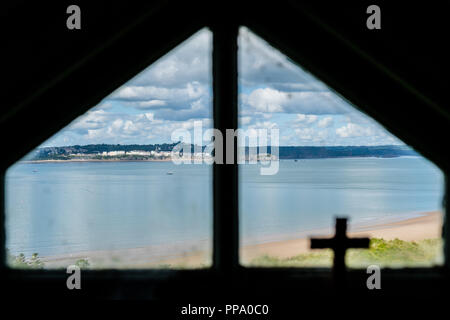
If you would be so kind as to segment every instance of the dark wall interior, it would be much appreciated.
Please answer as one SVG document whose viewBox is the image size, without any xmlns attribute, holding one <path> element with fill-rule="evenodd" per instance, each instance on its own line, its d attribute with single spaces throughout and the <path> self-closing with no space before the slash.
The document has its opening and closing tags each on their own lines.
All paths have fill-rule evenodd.
<svg viewBox="0 0 450 320">
<path fill-rule="evenodd" d="M 1 170 L 5 170 L 32 149 L 97 103 L 105 96 L 202 27 L 245 25 L 324 81 L 342 95 L 436 164 L 447 174 L 449 167 L 448 136 L 450 124 L 450 109 L 448 105 L 448 22 L 449 2 L 433 1 L 416 5 L 408 1 L 305 2 L 284 0 L 272 1 L 217 1 L 192 1 L 161 0 L 151 2 L 61 1 L 57 3 L 16 1 L 3 5 L 0 21 L 2 52 L 2 80 L 0 119 L 2 145 Z M 93 273 L 88 276 L 86 290 L 80 293 L 66 292 L 65 282 L 53 274 L 27 275 L 2 269 L 2 283 L 6 283 L 12 295 L 18 297 L 24 294 L 23 288 L 28 288 L 24 296 L 35 297 L 38 292 L 42 297 L 79 296 L 119 298 L 132 297 L 182 300 L 189 296 L 199 299 L 220 299 L 231 295 L 242 298 L 271 300 L 283 296 L 332 294 L 328 273 L 307 273 L 300 276 L 294 272 L 280 271 L 236 270 L 237 274 L 231 280 L 213 272 L 141 273 L 126 276 L 115 273 Z M 391 293 L 425 295 L 447 293 L 448 276 L 446 267 L 429 272 L 401 273 L 387 275 L 386 285 Z M 67 6 L 74 3 L 82 7 L 82 30 L 69 31 L 65 26 Z M 382 30 L 368 30 L 365 25 L 367 5 L 378 4 L 382 11 Z M 355 272 L 354 279 L 365 275 Z"/>
</svg>

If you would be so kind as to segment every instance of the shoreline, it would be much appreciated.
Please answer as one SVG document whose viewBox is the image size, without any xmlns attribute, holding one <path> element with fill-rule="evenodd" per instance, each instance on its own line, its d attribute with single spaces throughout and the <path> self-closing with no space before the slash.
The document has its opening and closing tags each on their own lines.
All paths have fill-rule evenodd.
<svg viewBox="0 0 450 320">
<path fill-rule="evenodd" d="M 185 243 L 160 246 L 153 245 L 138 248 L 90 251 L 39 257 L 45 264 L 46 268 L 64 268 L 80 259 L 88 259 L 94 267 L 102 268 L 102 264 L 106 267 L 127 268 L 154 268 L 160 266 L 180 266 L 190 268 L 211 265 L 211 250 L 206 248 L 210 245 L 205 239 L 203 243 L 204 250 L 195 249 L 196 245 L 191 246 L 191 251 L 186 251 Z M 368 236 L 372 238 L 382 238 L 386 240 L 400 239 L 407 241 L 416 241 L 441 237 L 442 215 L 440 211 L 419 213 L 402 220 L 384 219 L 349 226 L 349 237 L 359 237 Z M 288 258 L 304 253 L 313 252 L 309 247 L 309 237 L 331 237 L 331 229 L 317 229 L 304 232 L 309 235 L 285 240 L 268 241 L 255 244 L 244 245 L 240 250 L 241 263 L 245 265 L 255 258 L 267 255 L 279 258 Z M 170 254 L 168 248 L 178 252 Z"/>
<path fill-rule="evenodd" d="M 17 163 L 26 164 L 53 163 L 76 162 L 169 162 L 173 159 L 149 159 L 145 160 L 109 159 L 69 159 L 65 160 L 57 159 L 50 159 L 46 160 L 22 160 Z M 293 161 L 310 160 L 333 159 L 385 159 L 408 158 L 420 158 L 420 156 L 408 155 L 403 156 L 391 156 L 387 157 L 365 156 L 353 156 L 331 157 L 305 158 L 290 158 L 276 159 L 279 161 Z"/>
<path fill-rule="evenodd" d="M 94 162 L 170 162 L 173 160 L 171 159 L 163 159 L 141 160 L 126 160 L 110 159 L 112 160 L 104 159 L 77 159 L 59 160 L 55 159 L 53 160 L 26 160 L 20 161 L 17 163 L 24 164 L 30 164 L 51 163 L 57 163 L 72 162 L 70 163 L 77 162 L 81 162 L 85 163 Z"/>
<path fill-rule="evenodd" d="M 360 237 L 381 238 L 385 240 L 391 240 L 398 239 L 406 241 L 418 241 L 428 239 L 441 238 L 442 214 L 439 210 L 430 212 L 423 212 L 418 216 L 401 220 L 374 221 L 372 224 L 360 224 L 352 227 L 350 224 L 348 233 L 349 237 Z M 299 254 L 317 251 L 309 249 L 309 237 L 304 238 L 300 238 L 253 245 L 243 247 L 240 252 L 243 262 L 248 262 L 257 257 L 264 255 L 268 255 L 280 258 L 288 258 Z M 325 233 L 322 230 L 310 231 L 310 237 L 331 237 L 334 231 Z"/>
</svg>

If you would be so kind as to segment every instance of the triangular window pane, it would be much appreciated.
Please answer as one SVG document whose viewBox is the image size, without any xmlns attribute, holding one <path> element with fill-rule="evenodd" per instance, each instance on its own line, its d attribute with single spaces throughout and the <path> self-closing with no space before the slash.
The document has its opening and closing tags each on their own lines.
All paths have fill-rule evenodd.
<svg viewBox="0 0 450 320">
<path fill-rule="evenodd" d="M 443 174 L 439 169 L 391 134 L 375 121 L 358 110 L 328 87 L 246 28 L 241 28 L 239 35 L 239 124 L 244 131 L 266 129 L 271 137 L 270 129 L 279 129 L 279 153 L 270 155 L 270 159 L 278 159 L 278 169 L 271 175 L 261 175 L 261 167 L 269 166 L 260 161 L 257 165 L 246 164 L 240 166 L 240 222 L 241 264 L 256 266 L 291 267 L 331 266 L 331 250 L 309 250 L 309 236 L 332 236 L 335 216 L 344 216 L 350 219 L 350 236 L 370 235 L 373 239 L 370 250 L 352 250 L 347 256 L 347 264 L 354 267 L 367 267 L 370 263 L 385 266 L 415 266 L 430 265 L 442 262 L 441 237 Z"/>
<path fill-rule="evenodd" d="M 32 152 L 24 159 L 8 169 L 6 176 L 6 242 L 9 266 L 17 268 L 64 268 L 75 263 L 85 268 L 192 268 L 205 267 L 211 265 L 212 219 L 211 165 L 176 165 L 170 161 L 170 150 L 176 142 L 171 140 L 171 135 L 177 128 L 191 130 L 196 120 L 206 127 L 211 126 L 211 65 L 212 35 L 204 28 L 121 87 Z"/>
</svg>

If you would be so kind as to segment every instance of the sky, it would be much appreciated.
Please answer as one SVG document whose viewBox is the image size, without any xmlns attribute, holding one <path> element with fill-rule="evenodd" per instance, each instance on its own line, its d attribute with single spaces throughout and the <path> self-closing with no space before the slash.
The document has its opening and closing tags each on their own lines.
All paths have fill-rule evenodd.
<svg viewBox="0 0 450 320">
<path fill-rule="evenodd" d="M 44 143 L 43 146 L 61 146 L 105 143 L 110 144 L 141 144 L 172 143 L 171 135 L 177 129 L 193 130 L 194 121 L 201 121 L 204 129 L 212 128 L 212 33 L 207 29 L 203 29 L 184 42 L 105 98 L 101 102 Z M 374 121 L 360 112 L 328 87 L 246 28 L 240 28 L 238 43 L 239 75 L 239 125 L 243 130 L 279 128 L 280 145 L 316 146 L 329 145 L 382 145 L 402 143 Z"/>
</svg>

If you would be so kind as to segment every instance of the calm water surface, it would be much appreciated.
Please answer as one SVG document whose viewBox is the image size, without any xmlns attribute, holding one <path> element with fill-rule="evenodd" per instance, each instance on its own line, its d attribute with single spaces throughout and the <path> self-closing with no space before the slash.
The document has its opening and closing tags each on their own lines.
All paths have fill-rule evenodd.
<svg viewBox="0 0 450 320">
<path fill-rule="evenodd" d="M 7 247 L 13 254 L 38 252 L 42 256 L 82 251 L 140 247 L 149 245 L 211 243 L 212 235 L 212 167 L 205 165 L 175 165 L 170 162 L 88 162 L 82 163 L 68 162 L 64 163 L 20 163 L 9 169 L 6 178 Z M 258 165 L 245 165 L 240 167 L 240 221 L 241 237 L 245 243 L 258 242 L 273 238 L 288 237 L 312 229 L 328 227 L 335 215 L 348 215 L 353 223 L 364 222 L 382 218 L 405 218 L 417 213 L 441 209 L 443 190 L 443 177 L 438 169 L 422 158 L 377 159 L 373 158 L 348 158 L 340 159 L 286 160 L 280 162 L 279 174 L 272 176 L 260 176 Z"/>
</svg>

